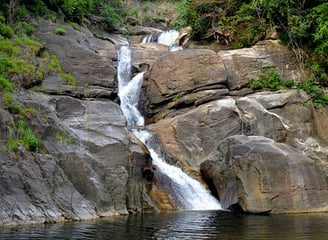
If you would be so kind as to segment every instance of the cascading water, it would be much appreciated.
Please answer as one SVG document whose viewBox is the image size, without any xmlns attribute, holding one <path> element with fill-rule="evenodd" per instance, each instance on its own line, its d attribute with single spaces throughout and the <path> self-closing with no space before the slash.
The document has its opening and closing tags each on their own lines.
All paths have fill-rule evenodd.
<svg viewBox="0 0 328 240">
<path fill-rule="evenodd" d="M 168 177 L 173 192 L 171 194 L 173 198 L 177 198 L 175 202 L 179 202 L 182 206 L 183 209 L 192 210 L 213 210 L 222 209 L 220 204 L 216 198 L 211 195 L 209 191 L 205 189 L 203 185 L 199 182 L 190 177 L 180 169 L 165 162 L 165 160 L 158 155 L 149 143 L 153 135 L 148 131 L 137 128 L 132 131 L 147 147 L 151 155 L 154 164 L 160 172 Z M 118 67 L 119 95 L 121 102 L 121 108 L 129 126 L 144 126 L 144 120 L 137 108 L 144 73 L 139 73 L 131 80 L 131 52 L 128 46 L 122 46 L 119 51 L 118 55 L 119 61 Z"/>
<path fill-rule="evenodd" d="M 179 36 L 179 32 L 175 30 L 168 30 L 170 31 L 165 31 L 160 34 L 157 38 L 154 38 L 154 35 L 147 35 L 142 41 L 142 43 L 153 42 L 155 42 L 166 45 L 168 46 L 170 51 L 172 52 L 175 51 L 179 51 L 183 49 L 181 46 L 174 45 L 175 41 L 178 37 Z"/>
</svg>

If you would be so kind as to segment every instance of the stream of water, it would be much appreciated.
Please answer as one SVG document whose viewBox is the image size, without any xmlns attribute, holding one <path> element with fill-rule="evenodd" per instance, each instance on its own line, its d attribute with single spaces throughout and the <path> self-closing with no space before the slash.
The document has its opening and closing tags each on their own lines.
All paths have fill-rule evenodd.
<svg viewBox="0 0 328 240">
<path fill-rule="evenodd" d="M 148 142 L 152 138 L 152 134 L 148 131 L 139 128 L 132 131 L 147 147 L 153 160 L 153 163 L 159 171 L 167 176 L 170 182 L 171 190 L 170 195 L 174 200 L 175 203 L 179 203 L 180 208 L 188 210 L 210 210 L 221 209 L 221 206 L 217 199 L 211 195 L 209 191 L 199 182 L 189 176 L 180 169 L 165 162 L 165 159 L 158 155 L 156 152 Z M 136 126 L 139 127 L 144 125 L 144 119 L 138 109 L 138 104 L 140 92 L 143 80 L 143 73 L 139 73 L 135 77 L 131 78 L 131 51 L 128 46 L 122 46 L 119 51 L 118 55 L 119 63 L 118 67 L 119 95 L 121 102 L 121 109 L 127 121 L 128 126 L 132 127 Z M 171 37 L 165 37 L 168 41 L 172 42 Z"/>
</svg>

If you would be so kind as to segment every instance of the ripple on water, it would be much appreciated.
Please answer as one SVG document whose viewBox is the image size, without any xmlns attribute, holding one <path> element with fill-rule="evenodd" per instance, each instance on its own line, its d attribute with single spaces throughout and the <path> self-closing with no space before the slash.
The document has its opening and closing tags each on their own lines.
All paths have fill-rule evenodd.
<svg viewBox="0 0 328 240">
<path fill-rule="evenodd" d="M 182 240 L 199 239 L 229 239 L 264 240 L 273 239 L 286 240 L 295 239 L 300 240 L 315 239 L 328 239 L 328 214 L 273 215 L 269 216 L 247 215 L 236 214 L 226 211 L 184 211 L 180 212 L 155 214 L 142 214 L 127 216 L 114 217 L 96 221 L 86 221 L 74 223 L 28 226 L 4 227 L 0 228 L 0 239 L 16 239 L 20 240 L 33 239 L 77 239 L 81 240 L 90 239 L 127 240 L 144 240 L 151 239 L 166 240 L 177 239 Z"/>
</svg>

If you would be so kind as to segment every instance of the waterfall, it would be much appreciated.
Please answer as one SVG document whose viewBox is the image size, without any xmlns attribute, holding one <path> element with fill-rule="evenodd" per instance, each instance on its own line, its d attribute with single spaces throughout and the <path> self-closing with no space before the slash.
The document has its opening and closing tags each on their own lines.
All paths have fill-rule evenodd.
<svg viewBox="0 0 328 240">
<path fill-rule="evenodd" d="M 147 35 L 147 36 L 143 38 L 142 43 L 153 42 L 155 42 L 166 45 L 169 47 L 169 51 L 173 52 L 174 51 L 179 51 L 183 49 L 181 46 L 174 45 L 175 41 L 178 37 L 179 36 L 179 32 L 175 30 L 168 30 L 170 31 L 165 31 L 161 33 L 160 34 L 156 39 L 154 36 L 155 35 Z"/>
<path fill-rule="evenodd" d="M 148 149 L 153 160 L 153 164 L 156 165 L 158 171 L 167 176 L 169 180 L 173 190 L 172 194 L 175 201 L 181 203 L 183 209 L 192 210 L 214 210 L 221 209 L 221 206 L 217 199 L 211 195 L 209 191 L 199 182 L 190 177 L 180 169 L 165 162 L 165 160 L 155 152 L 150 143 L 152 135 L 149 131 L 138 128 L 133 130 L 133 132 L 145 145 Z M 144 73 L 140 73 L 131 79 L 131 51 L 128 46 L 122 46 L 118 53 L 119 64 L 118 65 L 119 96 L 121 101 L 121 108 L 129 126 L 144 126 L 144 119 L 138 110 L 138 102 L 142 84 Z"/>
</svg>

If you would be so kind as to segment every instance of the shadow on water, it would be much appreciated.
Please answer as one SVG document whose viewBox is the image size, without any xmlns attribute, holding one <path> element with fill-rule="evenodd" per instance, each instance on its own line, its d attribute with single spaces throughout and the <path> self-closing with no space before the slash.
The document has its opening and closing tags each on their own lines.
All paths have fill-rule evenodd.
<svg viewBox="0 0 328 240">
<path fill-rule="evenodd" d="M 274 215 L 263 216 L 255 215 L 244 215 L 221 211 L 185 211 L 183 212 L 148 214 L 144 214 L 116 217 L 94 221 L 88 221 L 73 223 L 29 226 L 6 227 L 0 228 L 0 239 L 107 239 L 111 240 L 162 239 L 272 239 L 277 239 L 281 240 L 288 239 L 328 239 L 328 214 Z"/>
</svg>

